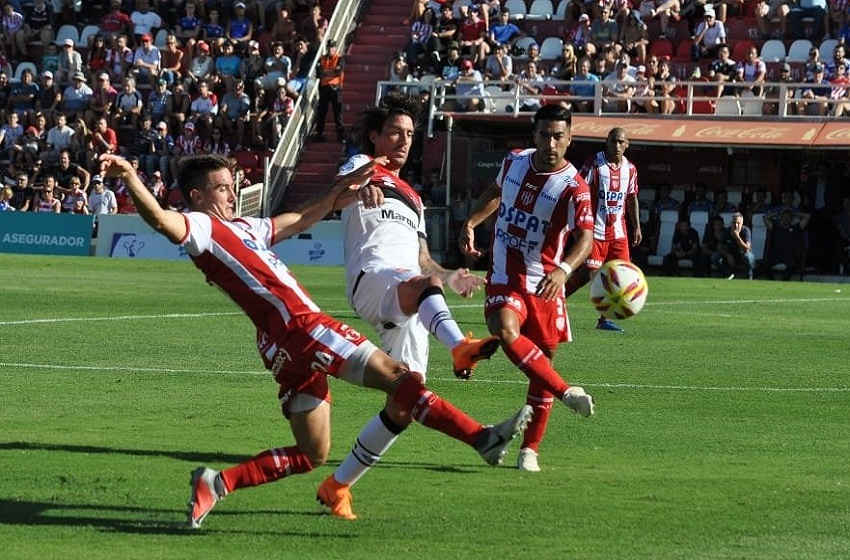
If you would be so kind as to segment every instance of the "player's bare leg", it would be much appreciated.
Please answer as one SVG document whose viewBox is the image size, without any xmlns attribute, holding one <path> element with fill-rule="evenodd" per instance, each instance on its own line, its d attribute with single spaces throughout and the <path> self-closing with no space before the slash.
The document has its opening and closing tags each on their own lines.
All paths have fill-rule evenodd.
<svg viewBox="0 0 850 560">
<path fill-rule="evenodd" d="M 228 494 L 240 488 L 255 486 L 275 481 L 286 476 L 308 472 L 326 461 L 330 447 L 330 405 L 323 400 L 319 405 L 309 411 L 292 413 L 290 417 L 290 426 L 296 442 L 294 446 L 266 450 L 245 462 L 220 472 L 202 466 L 193 471 L 191 480 L 192 492 L 189 502 L 188 519 L 190 527 L 199 528 L 204 519 L 216 504 Z"/>
<path fill-rule="evenodd" d="M 490 358 L 500 345 L 495 337 L 480 339 L 471 338 L 471 334 L 465 337 L 451 314 L 445 299 L 442 280 L 436 275 L 414 277 L 399 284 L 397 290 L 401 310 L 408 316 L 418 312 L 420 320 L 430 333 L 452 352 L 455 376 L 468 380 L 478 361 Z"/>
<path fill-rule="evenodd" d="M 532 413 L 531 407 L 524 406 L 515 414 L 501 423 L 493 426 L 484 426 L 424 386 L 421 374 L 409 371 L 405 365 L 392 359 L 382 351 L 376 351 L 370 356 L 363 375 L 362 385 L 384 391 L 388 396 L 387 405 L 364 429 L 352 452 L 337 471 L 350 482 L 336 479 L 337 473 L 326 479 L 319 490 L 320 500 L 323 493 L 328 493 L 327 489 L 342 489 L 349 491 L 350 486 L 366 471 L 355 466 L 362 459 L 370 466 L 376 463 L 401 431 L 403 431 L 413 420 L 472 446 L 488 464 L 495 465 L 501 464 L 508 445 L 515 437 L 524 431 Z"/>
<path fill-rule="evenodd" d="M 530 379 L 551 393 L 575 412 L 586 417 L 594 414 L 593 398 L 580 387 L 571 387 L 552 366 L 548 357 L 534 342 L 520 333 L 520 318 L 511 308 L 501 307 L 486 315 L 487 324 L 491 333 L 499 338 L 506 356 Z"/>
</svg>

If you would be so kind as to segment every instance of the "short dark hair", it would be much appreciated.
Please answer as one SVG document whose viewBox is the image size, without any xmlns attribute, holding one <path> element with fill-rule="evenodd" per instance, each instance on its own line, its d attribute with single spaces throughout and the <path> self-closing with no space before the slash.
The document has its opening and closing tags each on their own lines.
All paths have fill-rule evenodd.
<svg viewBox="0 0 850 560">
<path fill-rule="evenodd" d="M 190 192 L 195 189 L 201 189 L 205 187 L 208 174 L 223 169 L 229 169 L 231 166 L 229 160 L 221 156 L 205 154 L 206 155 L 191 156 L 184 159 L 179 166 L 178 175 L 178 184 L 185 199 L 187 204 L 191 204 Z"/>
<path fill-rule="evenodd" d="M 569 129 L 571 125 L 572 114 L 570 110 L 558 104 L 548 104 L 550 105 L 545 105 L 536 111 L 533 118 L 533 128 L 536 128 L 538 122 L 545 121 L 564 121 Z"/>
<path fill-rule="evenodd" d="M 412 96 L 397 92 L 390 92 L 383 97 L 377 106 L 368 108 L 363 112 L 354 128 L 354 138 L 356 143 L 365 154 L 374 155 L 374 145 L 369 138 L 369 133 L 373 131 L 380 132 L 388 120 L 398 115 L 405 115 L 411 118 L 415 127 L 418 123 L 421 107 L 418 96 Z"/>
</svg>

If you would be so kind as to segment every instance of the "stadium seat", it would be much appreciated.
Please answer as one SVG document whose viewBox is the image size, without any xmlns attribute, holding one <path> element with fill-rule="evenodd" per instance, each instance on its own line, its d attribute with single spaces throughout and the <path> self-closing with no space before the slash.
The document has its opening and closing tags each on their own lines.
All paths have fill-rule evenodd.
<svg viewBox="0 0 850 560">
<path fill-rule="evenodd" d="M 507 0 L 504 7 L 509 11 L 511 15 L 511 19 L 523 19 L 527 12 L 526 5 L 524 0 Z"/>
<path fill-rule="evenodd" d="M 536 38 L 527 36 L 516 40 L 514 44 L 515 48 L 521 49 L 524 54 L 518 57 L 513 57 L 516 58 L 523 59 L 527 58 L 526 52 L 531 44 L 537 44 Z"/>
<path fill-rule="evenodd" d="M 88 48 L 90 40 L 100 32 L 100 27 L 96 25 L 86 25 L 80 34 L 79 41 L 81 48 Z"/>
<path fill-rule="evenodd" d="M 56 35 L 55 40 L 55 44 L 60 45 L 64 42 L 64 40 L 69 38 L 73 40 L 75 45 L 78 45 L 80 42 L 79 35 L 78 31 L 76 27 L 72 25 L 62 25 L 59 29 Z"/>
<path fill-rule="evenodd" d="M 685 193 L 684 189 L 672 189 L 670 192 L 670 197 L 677 201 L 681 203 L 685 200 Z"/>
<path fill-rule="evenodd" d="M 733 213 L 731 212 L 724 212 L 719 214 L 722 219 L 723 219 L 724 225 L 725 227 L 729 227 L 731 225 L 732 221 L 732 217 Z"/>
<path fill-rule="evenodd" d="M 155 46 L 161 49 L 165 48 L 166 44 L 166 40 L 169 33 L 167 29 L 160 29 L 157 33 L 155 37 L 154 42 Z"/>
<path fill-rule="evenodd" d="M 30 62 L 20 62 L 15 69 L 14 74 L 10 81 L 14 83 L 20 83 L 22 75 L 25 69 L 28 69 L 32 72 L 33 80 L 37 82 L 38 74 L 37 68 L 34 63 Z"/>
<path fill-rule="evenodd" d="M 708 222 L 708 211 L 692 211 L 689 218 L 691 227 L 698 233 L 700 243 L 702 243 L 704 235 Z"/>
<path fill-rule="evenodd" d="M 672 246 L 672 240 L 675 229 L 675 225 L 678 219 L 678 212 L 674 210 L 666 210 L 661 212 L 660 221 L 659 236 L 655 254 L 648 257 L 649 264 L 655 266 L 659 266 L 663 264 L 664 256 L 670 253 Z"/>
<path fill-rule="evenodd" d="M 736 207 L 740 206 L 742 198 L 742 192 L 735 190 L 727 191 L 727 201 L 731 204 L 735 205 Z"/>
<path fill-rule="evenodd" d="M 763 113 L 763 99 L 754 95 L 752 91 L 748 90 L 743 90 L 741 94 L 740 104 L 742 115 L 751 116 L 761 116 Z"/>
<path fill-rule="evenodd" d="M 560 0 L 556 10 L 552 17 L 553 20 L 561 21 L 565 20 L 566 9 L 569 3 L 569 0 Z"/>
<path fill-rule="evenodd" d="M 656 190 L 652 188 L 641 188 L 638 193 L 638 200 L 651 206 L 655 199 Z"/>
<path fill-rule="evenodd" d="M 674 53 L 672 43 L 666 39 L 657 39 L 651 43 L 649 51 L 649 56 L 655 56 L 659 58 L 666 57 L 672 58 Z"/>
<path fill-rule="evenodd" d="M 640 209 L 639 210 L 639 219 L 641 224 L 647 224 L 649 221 L 650 216 L 650 212 L 648 209 L 642 208 Z"/>
<path fill-rule="evenodd" d="M 741 108 L 738 99 L 733 96 L 724 96 L 716 99 L 715 110 L 715 115 L 720 116 L 741 116 Z"/>
<path fill-rule="evenodd" d="M 749 50 L 754 46 L 755 46 L 753 42 L 745 39 L 745 40 L 734 41 L 732 45 L 732 49 L 731 56 L 733 60 L 738 61 L 742 61 L 746 60 Z"/>
<path fill-rule="evenodd" d="M 767 229 L 764 220 L 765 214 L 757 213 L 752 216 L 752 236 L 751 240 L 752 244 L 752 252 L 757 260 L 763 259 L 765 249 L 767 234 Z"/>
<path fill-rule="evenodd" d="M 526 19 L 532 19 L 541 20 L 550 19 L 553 14 L 554 10 L 551 0 L 534 0 L 531 5 L 526 16 Z"/>
<path fill-rule="evenodd" d="M 779 40 L 767 40 L 762 47 L 760 56 L 763 61 L 768 62 L 778 62 L 784 60 L 786 56 L 786 50 L 783 42 Z"/>
<path fill-rule="evenodd" d="M 786 62 L 806 62 L 808 58 L 808 54 L 813 45 L 808 39 L 798 39 L 793 42 L 788 50 L 788 53 L 786 57 Z M 832 57 L 830 52 L 830 59 Z"/>
<path fill-rule="evenodd" d="M 835 39 L 826 39 L 821 43 L 819 48 L 820 56 L 820 60 L 832 60 L 835 47 L 839 42 Z"/>
<path fill-rule="evenodd" d="M 555 60 L 560 58 L 563 47 L 563 40 L 557 37 L 547 37 L 543 42 L 540 48 L 540 58 L 543 60 Z"/>
<path fill-rule="evenodd" d="M 692 39 L 684 39 L 677 44 L 675 56 L 671 59 L 676 62 L 691 62 L 691 51 L 693 43 Z"/>
</svg>

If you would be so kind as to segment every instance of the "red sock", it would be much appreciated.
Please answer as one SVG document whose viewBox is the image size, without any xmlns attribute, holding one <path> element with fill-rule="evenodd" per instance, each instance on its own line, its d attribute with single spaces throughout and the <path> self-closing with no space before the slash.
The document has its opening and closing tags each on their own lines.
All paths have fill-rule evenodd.
<svg viewBox="0 0 850 560">
<path fill-rule="evenodd" d="M 510 344 L 503 344 L 503 349 L 506 355 L 533 383 L 537 383 L 560 399 L 569 386 L 557 372 L 552 368 L 551 363 L 541 349 L 525 336 L 521 335 Z"/>
<path fill-rule="evenodd" d="M 412 419 L 428 427 L 441 432 L 470 445 L 474 444 L 483 430 L 483 426 L 447 401 L 441 398 L 424 386 L 419 375 L 414 373 L 406 376 L 399 385 L 393 398 L 402 408 L 409 411 Z"/>
<path fill-rule="evenodd" d="M 309 472 L 313 467 L 308 457 L 296 446 L 283 448 L 269 449 L 257 455 L 251 459 L 238 465 L 222 471 L 221 476 L 226 488 L 230 492 L 239 488 L 255 486 L 274 481 L 289 475 Z"/>
<path fill-rule="evenodd" d="M 533 407 L 534 411 L 533 416 L 526 429 L 521 448 L 529 448 L 537 452 L 539 449 L 539 445 L 544 437 L 554 400 L 554 395 L 539 384 L 531 380 L 529 385 L 527 397 L 527 404 Z"/>
</svg>

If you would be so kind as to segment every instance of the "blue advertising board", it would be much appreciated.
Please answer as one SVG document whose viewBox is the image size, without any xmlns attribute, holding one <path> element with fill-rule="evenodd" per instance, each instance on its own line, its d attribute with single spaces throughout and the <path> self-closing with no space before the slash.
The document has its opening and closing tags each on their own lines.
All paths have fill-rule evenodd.
<svg viewBox="0 0 850 560">
<path fill-rule="evenodd" d="M 15 253 L 69 255 L 89 256 L 90 251 L 94 217 L 86 215 L 21 212 L 2 212 L 0 216 L 0 252 Z"/>
</svg>

